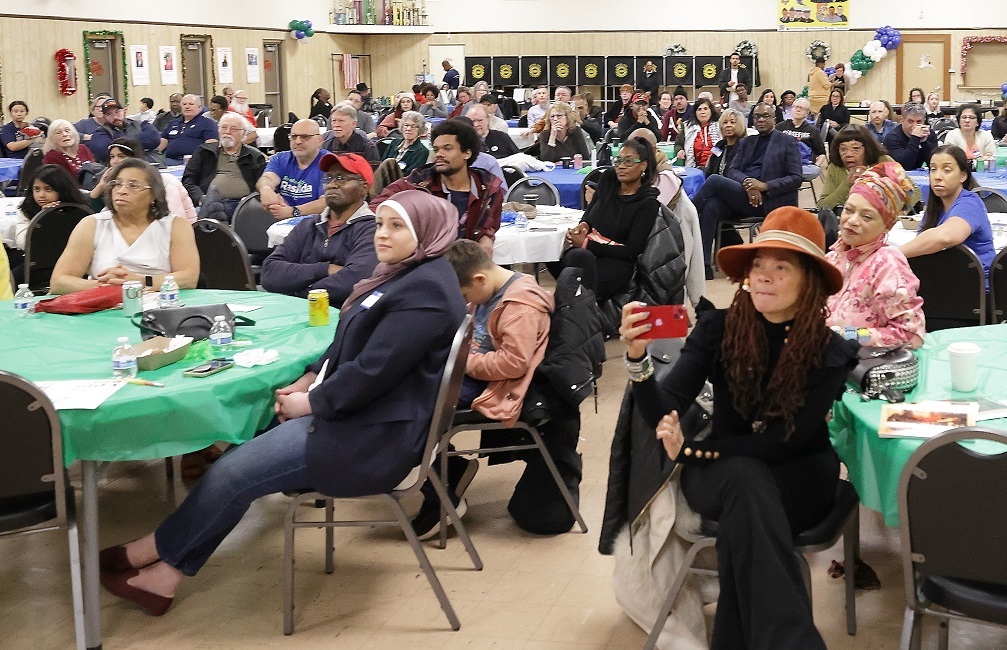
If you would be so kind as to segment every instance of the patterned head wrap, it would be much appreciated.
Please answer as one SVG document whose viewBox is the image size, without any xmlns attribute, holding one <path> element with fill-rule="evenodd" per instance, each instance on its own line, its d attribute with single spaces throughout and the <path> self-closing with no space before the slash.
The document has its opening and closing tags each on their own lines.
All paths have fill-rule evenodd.
<svg viewBox="0 0 1007 650">
<path fill-rule="evenodd" d="M 902 213 L 909 195 L 913 188 L 912 181 L 908 179 L 902 166 L 898 162 L 889 161 L 876 165 L 862 173 L 851 188 L 850 193 L 862 196 L 878 211 L 889 229 L 894 225 L 898 215 Z"/>
</svg>

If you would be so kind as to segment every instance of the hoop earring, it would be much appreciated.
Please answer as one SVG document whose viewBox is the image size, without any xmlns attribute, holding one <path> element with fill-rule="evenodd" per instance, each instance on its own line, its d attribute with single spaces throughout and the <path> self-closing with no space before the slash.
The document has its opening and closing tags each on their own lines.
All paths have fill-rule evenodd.
<svg viewBox="0 0 1007 650">
<path fill-rule="evenodd" d="M 750 283 L 750 278 L 746 277 L 743 281 L 741 287 L 742 290 L 746 292 L 751 292 Z"/>
</svg>

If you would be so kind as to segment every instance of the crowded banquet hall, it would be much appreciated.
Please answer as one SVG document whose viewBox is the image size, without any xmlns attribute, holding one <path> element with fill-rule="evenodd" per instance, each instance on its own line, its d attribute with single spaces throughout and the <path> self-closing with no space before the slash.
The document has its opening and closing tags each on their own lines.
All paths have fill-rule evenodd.
<svg viewBox="0 0 1007 650">
<path fill-rule="evenodd" d="M 1006 512 L 994 495 L 1007 486 L 1007 172 L 1007 14 L 997 0 L 976 0 L 967 12 L 950 12 L 944 2 L 869 4 L 856 0 L 694 6 L 642 0 L 629 10 L 590 0 L 335 0 L 97 4 L 71 0 L 0 8 L 0 392 L 6 448 L 0 470 L 0 634 L 5 648 L 423 648 L 766 650 L 1007 647 Z"/>
</svg>

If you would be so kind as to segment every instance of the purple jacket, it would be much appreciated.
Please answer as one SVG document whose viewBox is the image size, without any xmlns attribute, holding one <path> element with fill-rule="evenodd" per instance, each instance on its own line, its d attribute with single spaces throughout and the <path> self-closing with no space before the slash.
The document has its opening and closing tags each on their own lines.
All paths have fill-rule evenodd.
<svg viewBox="0 0 1007 650">
<path fill-rule="evenodd" d="M 312 215 L 299 222 L 282 242 L 264 261 L 261 270 L 261 284 L 267 291 L 305 297 L 310 289 L 327 289 L 332 307 L 339 307 L 349 295 L 355 283 L 371 275 L 377 263 L 374 245 L 375 219 L 366 203 L 348 220 L 346 225 L 332 236 L 328 236 L 327 209 L 319 216 Z M 343 269 L 332 275 L 328 275 L 329 264 L 342 265 Z"/>
</svg>

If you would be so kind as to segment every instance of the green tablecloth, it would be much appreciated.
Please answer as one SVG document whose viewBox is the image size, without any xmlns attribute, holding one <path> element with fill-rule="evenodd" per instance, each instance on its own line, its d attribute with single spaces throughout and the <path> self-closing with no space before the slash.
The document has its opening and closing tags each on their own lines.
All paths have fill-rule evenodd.
<svg viewBox="0 0 1007 650">
<path fill-rule="evenodd" d="M 180 293 L 186 305 L 222 303 L 257 305 L 263 307 L 245 315 L 257 322 L 254 327 L 237 327 L 236 338 L 253 340 L 253 346 L 277 350 L 281 358 L 272 364 L 250 368 L 235 367 L 206 378 L 183 377 L 182 371 L 197 362 L 182 361 L 153 371 L 139 373 L 140 378 L 166 383 L 164 388 L 126 385 L 95 410 L 64 410 L 59 412 L 64 437 L 64 458 L 67 466 L 77 459 L 112 461 L 162 458 L 200 449 L 217 440 L 242 443 L 272 419 L 272 391 L 300 377 L 306 365 L 316 360 L 332 340 L 338 313 L 333 308 L 329 327 L 308 327 L 306 300 L 278 294 L 255 292 L 193 290 Z M 103 378 L 111 375 L 111 354 L 119 336 L 128 336 L 133 344 L 141 342 L 139 331 L 118 309 L 81 316 L 66 316 L 40 313 L 29 319 L 16 318 L 10 301 L 0 302 L 0 369 L 14 372 L 34 381 Z"/>
<path fill-rule="evenodd" d="M 993 325 L 937 331 L 926 335 L 926 343 L 917 353 L 920 360 L 920 383 L 908 396 L 906 401 L 940 400 L 968 401 L 970 397 L 982 396 L 991 399 L 1007 399 L 1007 325 Z M 887 526 L 897 527 L 899 523 L 897 496 L 899 476 L 910 455 L 922 444 L 923 439 L 879 438 L 877 434 L 883 401 L 862 402 L 858 394 L 846 393 L 835 406 L 830 428 L 833 444 L 849 471 L 850 478 L 857 490 L 863 505 L 883 514 Z M 979 372 L 979 387 L 974 393 L 959 393 L 951 390 L 947 346 L 955 341 L 968 341 L 978 344 L 983 350 Z M 982 426 L 1007 429 L 1007 419 L 978 422 Z M 990 452 L 1001 451 L 994 443 L 980 443 L 973 445 L 977 451 Z"/>
</svg>

